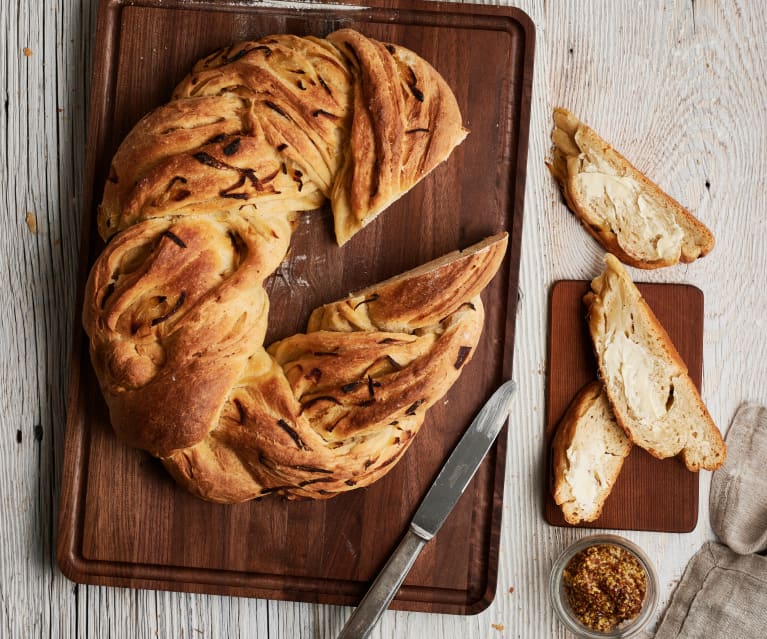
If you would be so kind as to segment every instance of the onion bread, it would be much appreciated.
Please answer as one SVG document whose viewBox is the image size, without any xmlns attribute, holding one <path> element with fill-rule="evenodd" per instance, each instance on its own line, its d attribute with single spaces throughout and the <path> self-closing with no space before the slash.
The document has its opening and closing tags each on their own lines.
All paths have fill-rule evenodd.
<svg viewBox="0 0 767 639">
<path fill-rule="evenodd" d="M 220 415 L 207 417 L 207 429 L 196 443 L 160 455 L 164 464 L 176 480 L 189 491 L 212 501 L 236 502 L 276 493 L 289 497 L 322 499 L 368 485 L 384 475 L 400 460 L 423 423 L 428 409 L 442 398 L 470 362 L 482 333 L 484 310 L 479 294 L 496 273 L 505 253 L 508 236 L 504 233 L 462 251 L 457 251 L 313 312 L 306 332 L 293 335 L 251 356 L 223 400 Z M 396 306 L 384 302 L 397 294 Z"/>
<path fill-rule="evenodd" d="M 588 310 L 587 321 L 598 363 L 599 372 L 617 420 L 633 443 L 640 446 L 656 457 L 665 458 L 680 454 L 687 468 L 694 471 L 701 469 L 714 470 L 723 464 L 727 451 L 719 431 L 710 416 L 675 347 L 634 284 L 623 266 L 615 256 L 608 253 L 605 257 L 606 269 L 591 282 L 591 291 L 583 297 Z"/>
<path fill-rule="evenodd" d="M 616 421 L 601 382 L 595 381 L 585 386 L 573 400 L 559 424 L 553 442 L 553 479 L 552 492 L 555 502 L 561 507 L 565 520 L 571 524 L 595 521 L 601 514 L 605 502 L 613 487 L 625 460 L 632 448 L 632 444 Z"/>
<path fill-rule="evenodd" d="M 553 148 L 549 168 L 560 185 L 568 205 L 592 236 L 623 262 L 638 268 L 650 269 L 673 265 L 679 262 L 691 262 L 711 251 L 715 240 L 709 229 L 646 177 L 587 125 L 561 107 L 554 111 Z"/>
<path fill-rule="evenodd" d="M 263 284 L 286 257 L 298 212 L 314 209 L 331 200 L 337 241 L 342 244 L 443 160 L 466 135 L 454 95 L 436 70 L 409 50 L 343 28 L 324 39 L 279 35 L 227 47 L 199 61 L 168 103 L 145 116 L 127 136 L 113 159 L 99 212 L 99 231 L 108 243 L 94 265 L 86 286 L 83 321 L 90 340 L 91 357 L 117 437 L 158 457 L 179 483 L 201 498 L 234 503 L 276 492 L 289 497 L 325 498 L 369 484 L 395 466 L 423 422 L 425 411 L 445 394 L 471 358 L 480 339 L 484 314 L 479 296 L 500 265 L 508 242 L 505 234 L 374 287 L 357 296 L 326 307 L 312 317 L 308 331 L 264 348 L 270 302 Z"/>
<path fill-rule="evenodd" d="M 324 38 L 272 35 L 255 42 L 242 42 L 217 51 L 197 62 L 175 90 L 171 101 L 146 115 L 125 138 L 114 156 L 99 212 L 99 232 L 104 239 L 141 220 L 163 216 L 228 211 L 293 212 L 316 209 L 330 198 L 337 241 L 340 246 L 448 157 L 467 135 L 455 96 L 441 75 L 427 62 L 403 46 L 379 42 L 350 29 L 340 29 Z"/>
</svg>

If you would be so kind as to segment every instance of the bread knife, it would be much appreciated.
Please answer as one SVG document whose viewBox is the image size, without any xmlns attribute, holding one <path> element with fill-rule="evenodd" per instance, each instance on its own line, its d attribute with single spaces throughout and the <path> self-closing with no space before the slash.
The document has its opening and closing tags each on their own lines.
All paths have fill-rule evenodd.
<svg viewBox="0 0 767 639">
<path fill-rule="evenodd" d="M 451 454 L 424 498 L 414 516 L 405 535 L 343 628 L 338 639 L 365 639 L 393 599 L 426 543 L 432 539 L 439 530 L 463 493 L 506 422 L 516 385 L 513 380 L 508 380 L 498 388 L 477 415 Z"/>
</svg>

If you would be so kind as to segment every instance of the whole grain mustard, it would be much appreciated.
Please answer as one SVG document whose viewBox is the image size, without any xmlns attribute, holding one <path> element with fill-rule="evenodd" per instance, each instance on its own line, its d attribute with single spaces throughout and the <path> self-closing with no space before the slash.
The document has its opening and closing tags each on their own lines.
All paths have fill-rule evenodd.
<svg viewBox="0 0 767 639">
<path fill-rule="evenodd" d="M 626 549 L 610 544 L 599 544 L 587 548 L 576 554 L 568 563 L 563 572 L 563 582 L 568 602 L 574 614 L 580 622 L 592 630 L 607 632 L 614 629 L 622 623 L 636 618 L 640 613 L 647 590 L 647 574 L 636 557 Z"/>
</svg>

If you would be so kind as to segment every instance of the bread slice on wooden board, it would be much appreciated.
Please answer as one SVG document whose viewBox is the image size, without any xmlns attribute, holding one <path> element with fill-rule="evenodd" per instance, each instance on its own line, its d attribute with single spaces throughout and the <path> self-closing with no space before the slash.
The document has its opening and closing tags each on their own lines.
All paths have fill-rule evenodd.
<svg viewBox="0 0 767 639">
<path fill-rule="evenodd" d="M 727 451 L 719 431 L 710 416 L 681 358 L 666 332 L 642 297 L 623 266 L 615 256 L 606 254 L 606 270 L 591 282 L 591 291 L 583 297 L 588 309 L 587 319 L 598 363 L 599 372 L 618 422 L 632 441 L 656 457 L 665 458 L 680 454 L 688 469 L 696 471 L 701 468 L 714 470 L 723 464 Z"/>
<path fill-rule="evenodd" d="M 554 121 L 552 159 L 548 166 L 561 187 L 568 205 L 585 227 L 605 248 L 624 262 L 638 268 L 650 269 L 673 265 L 679 262 L 691 262 L 711 251 L 715 243 L 711 231 L 676 201 L 660 189 L 587 125 L 564 108 L 555 108 L 553 116 Z"/>
<path fill-rule="evenodd" d="M 625 460 L 632 448 L 632 444 L 616 420 L 601 382 L 595 381 L 585 386 L 573 400 L 558 426 L 553 442 L 553 477 L 552 492 L 555 502 L 561 507 L 565 520 L 571 524 L 594 521 L 600 517 L 605 502 L 613 487 Z"/>
</svg>

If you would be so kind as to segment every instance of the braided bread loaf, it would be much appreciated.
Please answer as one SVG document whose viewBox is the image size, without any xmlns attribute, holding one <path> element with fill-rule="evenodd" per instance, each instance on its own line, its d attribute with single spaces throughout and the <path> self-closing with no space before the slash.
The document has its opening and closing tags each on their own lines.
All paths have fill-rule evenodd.
<svg viewBox="0 0 767 639">
<path fill-rule="evenodd" d="M 505 233 L 314 311 L 306 331 L 264 348 L 269 302 L 263 283 L 285 258 L 297 213 L 331 201 L 337 242 L 341 245 L 442 161 L 466 135 L 453 93 L 435 70 L 410 51 L 342 29 L 323 39 L 282 35 L 234 45 L 200 61 L 176 89 L 172 101 L 145 116 L 127 136 L 114 157 L 99 213 L 99 232 L 110 241 L 94 265 L 86 287 L 83 322 L 90 339 L 91 356 L 117 437 L 158 457 L 178 482 L 202 498 L 233 503 L 275 492 L 290 497 L 322 498 L 371 483 L 390 469 L 407 448 L 430 406 L 443 397 L 475 350 L 484 320 L 479 294 L 495 274 L 506 248 Z"/>
</svg>

